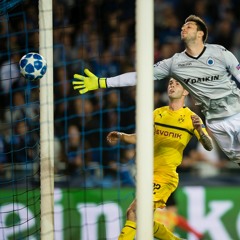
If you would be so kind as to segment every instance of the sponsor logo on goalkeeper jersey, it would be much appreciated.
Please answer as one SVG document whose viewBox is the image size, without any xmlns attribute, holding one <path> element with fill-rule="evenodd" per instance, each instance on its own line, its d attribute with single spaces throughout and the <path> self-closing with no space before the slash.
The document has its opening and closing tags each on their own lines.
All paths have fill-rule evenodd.
<svg viewBox="0 0 240 240">
<path fill-rule="evenodd" d="M 175 133 L 170 131 L 166 131 L 157 129 L 156 128 L 154 133 L 158 135 L 161 135 L 166 137 L 170 137 L 174 138 L 181 139 L 182 135 L 183 134 Z"/>
<path fill-rule="evenodd" d="M 192 65 L 192 63 L 190 62 L 186 62 L 182 63 L 180 63 L 179 62 L 178 67 L 188 67 Z"/>
<path fill-rule="evenodd" d="M 217 80 L 219 80 L 220 76 L 218 75 L 214 75 L 216 76 L 210 76 L 199 78 L 193 78 L 183 79 L 186 84 L 192 84 L 206 82 L 211 82 Z"/>
</svg>

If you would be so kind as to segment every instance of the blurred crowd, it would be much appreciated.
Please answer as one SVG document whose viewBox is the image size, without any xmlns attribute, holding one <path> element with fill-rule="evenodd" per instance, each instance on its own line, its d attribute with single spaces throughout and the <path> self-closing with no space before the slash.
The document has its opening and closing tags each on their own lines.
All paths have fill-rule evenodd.
<svg viewBox="0 0 240 240">
<path fill-rule="evenodd" d="M 74 185 L 89 187 L 133 186 L 135 171 L 135 146 L 118 145 L 114 147 L 107 145 L 106 136 L 112 130 L 130 132 L 135 132 L 135 99 L 136 91 L 135 87 L 115 89 L 98 90 L 81 96 L 72 89 L 71 83 L 74 73 L 83 74 L 84 68 L 88 68 L 98 76 L 109 77 L 135 70 L 135 1 L 131 0 L 53 0 L 54 82 L 54 96 L 55 164 L 56 181 L 71 181 Z M 38 11 L 38 1 L 25 1 L 23 6 L 19 6 L 7 15 L 0 16 L 0 90 L 1 96 L 0 111 L 0 176 L 6 177 L 6 165 L 15 166 L 19 165 L 26 170 L 26 165 L 39 162 L 39 82 L 26 82 L 19 74 L 18 63 L 21 57 L 28 52 L 39 52 Z M 240 2 L 236 0 L 195 0 L 154 0 L 154 62 L 171 57 L 175 53 L 185 49 L 180 40 L 180 31 L 185 18 L 191 14 L 197 15 L 204 19 L 208 25 L 209 31 L 208 43 L 214 43 L 222 45 L 235 54 L 240 62 Z M 179 173 L 207 178 L 219 176 L 227 171 L 231 173 L 234 167 L 217 147 L 210 153 L 201 148 L 197 141 L 193 139 L 185 151 L 182 165 L 179 168 Z M 166 89 L 167 80 L 154 82 L 154 108 L 160 107 L 168 104 Z M 201 113 L 189 96 L 186 105 L 202 117 Z"/>
</svg>

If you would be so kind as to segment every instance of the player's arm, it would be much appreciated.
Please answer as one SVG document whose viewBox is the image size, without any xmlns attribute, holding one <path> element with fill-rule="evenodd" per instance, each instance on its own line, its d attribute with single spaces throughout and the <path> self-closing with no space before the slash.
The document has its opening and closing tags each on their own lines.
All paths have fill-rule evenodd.
<svg viewBox="0 0 240 240">
<path fill-rule="evenodd" d="M 128 134 L 120 132 L 114 131 L 112 132 L 110 132 L 107 136 L 107 140 L 110 144 L 114 145 L 119 141 L 123 141 L 121 142 L 132 144 L 136 144 L 136 136 L 135 132 L 134 134 Z"/>
<path fill-rule="evenodd" d="M 74 79 L 72 82 L 74 90 L 78 90 L 80 94 L 83 94 L 89 91 L 95 90 L 101 88 L 123 87 L 130 86 L 135 86 L 137 82 L 137 76 L 136 72 L 130 72 L 126 73 L 113 77 L 107 77 L 109 78 L 103 77 L 99 77 L 94 74 L 87 69 L 84 70 L 85 76 L 78 74 L 74 74 Z M 154 65 L 154 69 L 153 71 L 154 75 L 153 79 L 156 80 L 162 79 L 169 75 L 171 63 L 171 59 L 167 59 L 160 62 Z"/>
<path fill-rule="evenodd" d="M 197 115 L 191 115 L 192 122 L 194 127 L 198 133 L 200 137 L 199 140 L 203 146 L 206 150 L 211 151 L 213 148 L 212 140 L 210 136 L 208 135 L 206 129 L 204 132 L 202 125 L 203 127 L 203 124 L 201 118 Z"/>
<path fill-rule="evenodd" d="M 234 55 L 233 53 L 229 51 L 224 48 L 223 47 L 222 53 L 224 57 L 226 63 L 226 67 L 230 72 L 236 79 L 240 84 L 240 64 L 238 60 Z"/>
<path fill-rule="evenodd" d="M 74 90 L 78 90 L 80 94 L 83 94 L 89 91 L 95 90 L 101 88 L 119 87 L 128 86 L 132 86 L 136 85 L 136 72 L 131 72 L 116 76 L 117 77 L 105 78 L 100 78 L 91 72 L 87 69 L 85 69 L 84 72 L 86 76 L 81 75 L 77 74 L 74 74 L 74 79 L 72 82 Z"/>
</svg>

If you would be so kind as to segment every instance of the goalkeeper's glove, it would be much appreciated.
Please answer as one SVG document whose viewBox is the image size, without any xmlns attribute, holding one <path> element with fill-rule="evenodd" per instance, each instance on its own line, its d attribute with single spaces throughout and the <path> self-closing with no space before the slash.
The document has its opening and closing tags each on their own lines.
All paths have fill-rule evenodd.
<svg viewBox="0 0 240 240">
<path fill-rule="evenodd" d="M 74 90 L 79 90 L 79 94 L 83 94 L 89 91 L 94 90 L 101 88 L 107 88 L 106 79 L 107 78 L 99 78 L 87 69 L 84 69 L 84 73 L 88 76 L 86 77 L 78 74 L 74 74 L 74 81 L 72 82 Z"/>
</svg>

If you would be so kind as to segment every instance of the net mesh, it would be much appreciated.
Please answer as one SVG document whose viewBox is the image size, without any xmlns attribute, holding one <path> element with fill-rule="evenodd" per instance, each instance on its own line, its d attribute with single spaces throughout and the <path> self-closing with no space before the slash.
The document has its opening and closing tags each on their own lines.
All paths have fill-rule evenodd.
<svg viewBox="0 0 240 240">
<path fill-rule="evenodd" d="M 92 2 L 54 1 L 53 5 L 54 69 L 54 126 L 55 137 L 54 141 L 55 187 L 54 199 L 55 235 L 56 239 L 111 239 L 116 238 L 120 231 L 124 217 L 123 213 L 134 196 L 133 192 L 135 164 L 134 159 L 135 151 L 134 146 L 120 144 L 113 146 L 107 145 L 106 136 L 111 131 L 135 132 L 135 87 L 130 88 L 125 91 L 118 89 L 92 92 L 81 96 L 71 86 L 72 77 L 74 73 L 83 73 L 83 68 L 88 68 L 96 74 L 113 76 L 127 69 L 134 68 L 134 34 L 126 34 L 126 29 L 134 28 L 134 23 L 127 13 L 120 13 L 116 3 L 101 2 Z M 0 138 L 0 181 L 2 193 L 0 197 L 0 239 L 40 239 L 41 204 L 40 173 L 40 122 L 39 81 L 27 81 L 20 76 L 18 63 L 21 57 L 29 52 L 39 52 L 38 1 L 18 1 L 14 2 L 1 2 L 5 8 L 1 8 L 0 28 L 1 32 L 0 65 L 1 125 Z M 121 186 L 130 187 L 121 190 Z M 90 15 L 93 10 L 94 20 Z M 103 14 L 102 10 L 109 14 Z M 127 62 L 126 53 L 129 57 Z"/>
<path fill-rule="evenodd" d="M 134 199 L 135 153 L 135 146 L 118 143 L 116 146 L 110 146 L 106 141 L 107 134 L 113 130 L 131 133 L 135 132 L 135 87 L 107 89 L 94 91 L 81 95 L 72 89 L 71 83 L 74 73 L 83 74 L 84 68 L 89 68 L 96 76 L 109 77 L 135 70 L 135 1 L 123 0 L 53 0 L 53 7 L 54 101 L 54 174 L 55 186 L 54 199 L 55 238 L 59 240 L 64 239 L 80 239 L 84 240 L 107 239 L 116 239 L 125 220 L 125 212 L 130 202 Z M 19 75 L 18 63 L 21 57 L 29 52 L 39 52 L 38 0 L 14 1 L 0 1 L 0 162 L 0 239 L 41 239 L 41 213 L 40 206 L 41 200 L 40 177 L 40 122 L 39 81 L 27 81 Z M 179 212 L 184 215 L 192 212 L 192 221 L 197 227 L 201 225 L 213 201 L 232 201 L 234 206 L 224 219 L 216 219 L 217 224 L 221 222 L 219 231 L 211 230 L 211 224 L 202 230 L 209 231 L 209 235 L 226 232 L 227 239 L 238 239 L 237 231 L 234 227 L 239 222 L 237 214 L 239 209 L 233 210 L 237 203 L 237 189 L 233 189 L 230 194 L 222 197 L 221 191 L 230 191 L 226 189 L 202 188 L 181 191 L 177 196 L 179 200 Z M 180 24 L 187 13 L 183 10 L 190 9 L 186 1 L 155 1 L 155 31 L 154 62 L 171 57 L 176 52 L 182 51 L 179 40 Z M 219 168 L 215 169 L 219 178 L 207 178 L 203 184 L 213 183 L 218 186 L 228 181 L 231 185 L 240 181 L 232 178 L 235 169 L 238 177 L 240 172 L 231 166 L 226 170 L 223 160 Z M 196 176 L 196 172 L 205 174 L 209 172 L 198 164 L 198 168 L 187 167 L 179 168 L 182 184 L 199 184 L 199 180 Z M 155 81 L 154 107 L 158 107 L 167 104 L 166 81 Z M 209 17 L 209 43 L 218 25 L 211 17 L 212 12 L 216 12 L 213 3 L 208 1 L 209 10 L 214 8 Z M 229 47 L 240 60 L 238 35 L 236 30 L 236 34 L 228 34 L 235 41 Z M 195 203 L 187 204 L 197 194 L 202 211 L 200 218 L 195 218 Z M 186 155 L 197 148 L 196 140 L 188 145 Z M 187 103 L 195 113 L 201 114 L 190 99 Z M 231 42 L 222 42 L 225 38 L 220 36 L 217 42 L 224 45 Z M 239 19 L 236 9 L 235 20 Z M 238 9 L 237 1 L 232 1 Z M 212 163 L 207 169 L 214 168 Z M 225 158 L 221 154 L 218 160 Z M 188 234 L 180 232 L 183 237 Z M 221 170 L 225 175 L 221 177 Z"/>
<path fill-rule="evenodd" d="M 8 14 L 8 12 L 22 2 L 22 0 L 1 0 L 0 5 L 0 15 Z"/>
<path fill-rule="evenodd" d="M 34 40 L 30 40 L 34 34 L 38 32 L 38 25 L 36 16 L 31 22 L 27 20 L 30 18 L 30 12 L 26 10 L 31 8 L 37 10 L 37 2 L 32 1 L 32 6 L 28 8 L 28 2 L 24 1 L 1 1 L 0 7 L 1 11 L 0 23 L 1 35 L 0 61 L 1 63 L 0 72 L 1 118 L 1 124 L 0 138 L 1 142 L 0 165 L 0 172 L 1 176 L 0 181 L 1 192 L 0 203 L 0 213 L 1 217 L 0 224 L 0 239 L 26 239 L 30 236 L 37 238 L 40 234 L 40 202 L 39 179 L 39 89 L 37 82 L 27 82 L 20 77 L 18 63 L 22 55 L 26 53 L 31 49 L 38 50 L 34 47 Z"/>
</svg>

